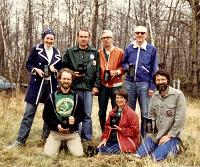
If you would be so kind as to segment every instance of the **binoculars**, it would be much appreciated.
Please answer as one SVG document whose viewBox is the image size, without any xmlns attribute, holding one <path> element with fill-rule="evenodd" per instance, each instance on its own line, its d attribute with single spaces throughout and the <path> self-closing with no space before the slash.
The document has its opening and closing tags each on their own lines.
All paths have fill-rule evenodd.
<svg viewBox="0 0 200 167">
<path fill-rule="evenodd" d="M 128 73 L 129 76 L 134 77 L 135 75 L 135 65 L 134 64 L 130 64 L 129 66 Z"/>
<path fill-rule="evenodd" d="M 85 68 L 84 64 L 78 64 L 78 71 L 80 75 L 85 74 L 86 70 L 86 66 Z"/>
<path fill-rule="evenodd" d="M 117 125 L 118 127 L 121 116 L 121 113 L 117 112 L 116 115 L 114 115 L 110 116 L 110 126 L 111 128 L 115 128 L 114 124 L 115 125 Z"/>
<path fill-rule="evenodd" d="M 105 70 L 104 73 L 104 79 L 105 81 L 109 81 L 111 77 L 110 71 L 109 70 Z"/>
<path fill-rule="evenodd" d="M 43 69 L 44 75 L 44 77 L 49 77 L 50 75 L 50 69 L 48 65 L 44 65 L 44 71 Z"/>
</svg>

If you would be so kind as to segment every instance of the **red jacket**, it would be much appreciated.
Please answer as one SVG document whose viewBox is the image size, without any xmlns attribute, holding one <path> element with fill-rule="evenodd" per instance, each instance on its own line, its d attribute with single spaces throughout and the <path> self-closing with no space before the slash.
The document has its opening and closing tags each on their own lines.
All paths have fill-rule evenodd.
<svg viewBox="0 0 200 167">
<path fill-rule="evenodd" d="M 122 131 L 117 131 L 117 138 L 119 145 L 120 149 L 122 152 L 135 153 L 140 142 L 139 129 L 139 122 L 137 114 L 127 105 L 126 105 L 123 110 L 121 116 L 120 122 L 119 123 L 119 127 L 122 128 Z M 116 107 L 110 112 L 105 125 L 105 129 L 101 137 L 102 141 L 104 139 L 108 140 L 111 132 L 111 129 L 109 128 L 110 122 L 110 116 L 115 114 L 116 111 L 117 113 L 117 109 Z"/>
<path fill-rule="evenodd" d="M 106 66 L 108 62 L 107 61 L 104 54 L 103 49 L 104 48 L 100 48 L 99 50 L 100 62 L 100 79 L 102 84 L 108 87 L 117 87 L 114 85 L 121 86 L 122 84 L 123 76 L 124 72 L 122 66 L 122 60 L 124 55 L 123 50 L 117 47 L 113 46 L 113 50 L 110 53 L 110 58 L 108 66 L 108 70 L 119 70 L 121 74 L 108 81 L 105 81 L 104 78 L 104 71 L 106 70 Z"/>
</svg>

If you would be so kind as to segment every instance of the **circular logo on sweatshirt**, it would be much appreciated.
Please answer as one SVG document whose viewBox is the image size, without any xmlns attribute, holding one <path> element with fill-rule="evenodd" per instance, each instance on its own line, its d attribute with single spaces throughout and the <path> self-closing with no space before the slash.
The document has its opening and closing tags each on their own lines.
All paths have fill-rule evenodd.
<svg viewBox="0 0 200 167">
<path fill-rule="evenodd" d="M 66 117 L 70 116 L 73 109 L 74 103 L 75 102 L 71 99 L 69 98 L 63 98 L 59 100 L 56 104 L 56 109 L 57 113 L 64 117 Z"/>
</svg>

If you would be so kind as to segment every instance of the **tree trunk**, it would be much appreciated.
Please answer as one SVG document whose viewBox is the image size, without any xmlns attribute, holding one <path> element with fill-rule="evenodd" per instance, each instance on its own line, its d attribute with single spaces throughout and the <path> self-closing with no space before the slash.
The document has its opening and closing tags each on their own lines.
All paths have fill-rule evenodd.
<svg viewBox="0 0 200 167">
<path fill-rule="evenodd" d="M 98 15 L 99 7 L 98 0 L 95 0 L 94 7 L 95 7 L 93 19 L 92 28 L 92 39 L 91 40 L 94 47 L 98 46 L 97 45 L 97 40 L 96 42 L 97 37 L 96 30 L 97 30 L 98 20 Z"/>
<path fill-rule="evenodd" d="M 128 30 L 129 24 L 130 11 L 131 7 L 131 0 L 129 0 L 128 3 L 128 8 L 126 20 L 125 27 L 125 37 L 124 48 L 126 48 L 127 43 L 125 43 L 129 40 L 127 40 L 129 31 L 128 32 L 129 28 Z"/>
</svg>

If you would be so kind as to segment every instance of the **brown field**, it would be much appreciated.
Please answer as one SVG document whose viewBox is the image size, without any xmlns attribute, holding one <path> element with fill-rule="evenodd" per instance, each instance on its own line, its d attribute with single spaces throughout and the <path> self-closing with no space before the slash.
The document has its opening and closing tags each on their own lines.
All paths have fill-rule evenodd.
<svg viewBox="0 0 200 167">
<path fill-rule="evenodd" d="M 199 138 L 200 132 L 200 105 L 199 100 L 193 99 L 188 99 L 188 105 L 187 120 L 186 124 L 182 138 L 186 150 L 175 159 L 168 159 L 162 162 L 156 163 L 149 158 L 138 159 L 130 155 L 126 154 L 117 155 L 113 156 L 100 156 L 100 155 L 90 158 L 86 157 L 86 156 L 78 158 L 72 156 L 63 151 L 56 157 L 50 158 L 43 155 L 43 147 L 40 140 L 41 136 L 42 122 L 41 115 L 43 106 L 39 105 L 38 111 L 32 127 L 30 135 L 28 139 L 25 147 L 18 149 L 12 150 L 8 150 L 4 147 L 13 142 L 17 135 L 20 122 L 21 121 L 24 109 L 24 103 L 23 99 L 24 97 L 21 93 L 14 97 L 9 97 L 5 93 L 1 93 L 0 96 L 0 162 L 0 166 L 29 167 L 97 167 L 146 167 L 185 167 L 200 166 L 200 142 Z M 96 97 L 95 97 L 93 106 L 94 106 L 92 115 L 93 119 L 94 139 L 93 143 L 96 144 L 99 142 L 100 131 L 97 112 L 98 112 L 98 106 Z"/>
</svg>

